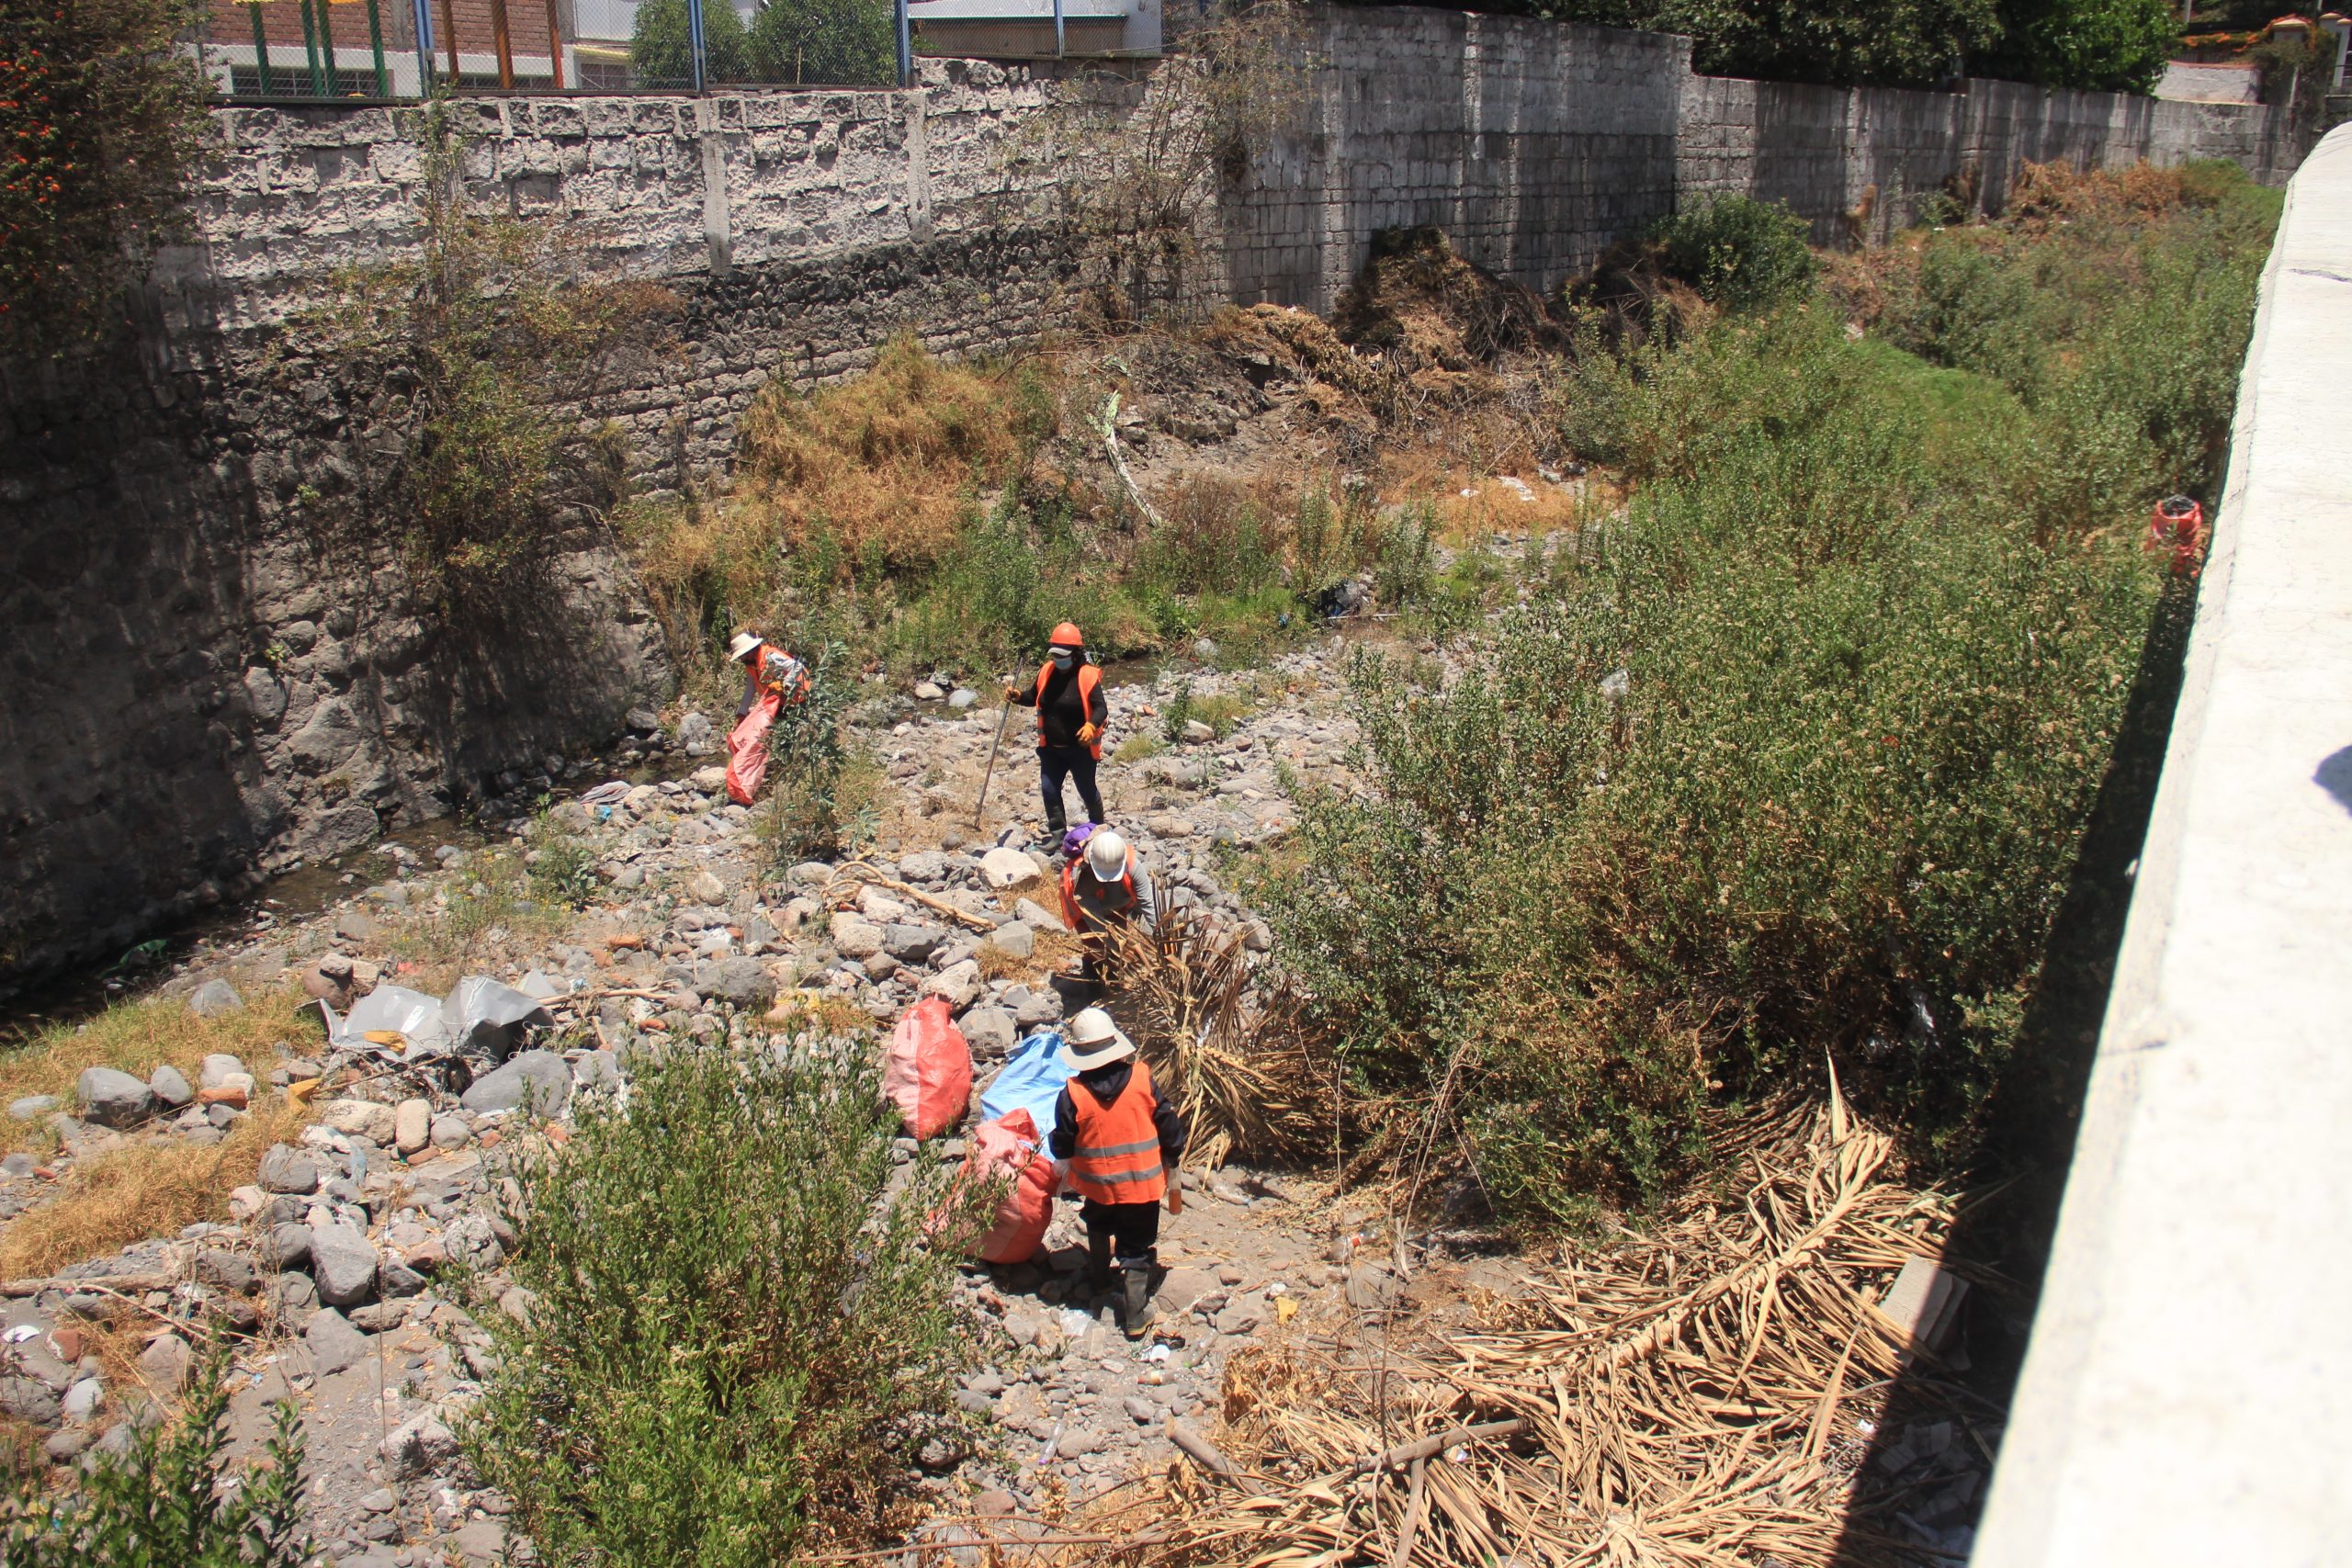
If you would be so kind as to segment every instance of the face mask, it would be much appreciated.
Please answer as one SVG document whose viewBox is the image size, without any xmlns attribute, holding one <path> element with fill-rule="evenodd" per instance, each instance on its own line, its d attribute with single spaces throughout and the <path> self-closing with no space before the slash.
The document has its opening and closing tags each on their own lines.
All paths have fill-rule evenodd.
<svg viewBox="0 0 2352 1568">
<path fill-rule="evenodd" d="M 1051 660 L 1057 669 L 1066 671 L 1069 669 L 1075 661 L 1076 656 L 1075 651 L 1063 648 L 1057 648 L 1048 650 Z"/>
</svg>

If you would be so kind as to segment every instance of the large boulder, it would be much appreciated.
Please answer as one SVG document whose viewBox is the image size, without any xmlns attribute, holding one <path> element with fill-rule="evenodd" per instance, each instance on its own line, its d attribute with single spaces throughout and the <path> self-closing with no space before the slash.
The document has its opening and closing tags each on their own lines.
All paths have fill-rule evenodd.
<svg viewBox="0 0 2352 1568">
<path fill-rule="evenodd" d="M 151 1087 L 130 1074 L 106 1066 L 91 1066 L 78 1075 L 77 1090 L 85 1120 L 117 1127 L 130 1125 L 151 1115 L 156 1110 L 156 1098 Z"/>
<path fill-rule="evenodd" d="M 542 1049 L 520 1053 L 498 1068 L 478 1079 L 461 1095 L 462 1107 L 477 1114 L 518 1110 L 527 1101 L 536 1114 L 559 1116 L 568 1105 L 573 1083 L 571 1071 L 560 1055 Z"/>
<path fill-rule="evenodd" d="M 840 911 L 832 916 L 830 927 L 831 939 L 837 952 L 845 958 L 861 962 L 885 951 L 885 933 L 882 924 L 847 911 Z"/>
</svg>

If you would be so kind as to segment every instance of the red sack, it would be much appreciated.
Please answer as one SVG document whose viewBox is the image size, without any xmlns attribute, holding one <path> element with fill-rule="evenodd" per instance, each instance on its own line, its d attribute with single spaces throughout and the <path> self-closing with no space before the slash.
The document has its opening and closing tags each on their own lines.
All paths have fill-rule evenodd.
<svg viewBox="0 0 2352 1568">
<path fill-rule="evenodd" d="M 730 800 L 739 805 L 751 806 L 763 784 L 768 760 L 767 733 L 781 710 L 782 693 L 768 693 L 757 700 L 728 735 L 727 743 L 729 759 L 726 773 L 726 786 Z"/>
<path fill-rule="evenodd" d="M 893 1032 L 888 1050 L 883 1087 L 885 1097 L 899 1111 L 909 1134 L 925 1140 L 961 1122 L 967 1109 L 972 1081 L 971 1058 L 967 1041 L 952 1021 L 947 1002 L 940 997 L 926 998 L 904 1013 Z"/>
<path fill-rule="evenodd" d="M 1018 1108 L 999 1120 L 982 1123 L 976 1131 L 967 1171 L 978 1179 L 1001 1174 L 1012 1179 L 999 1203 L 995 1226 L 978 1245 L 977 1255 L 987 1263 L 1013 1264 L 1028 1261 L 1040 1247 L 1051 1220 L 1055 1181 L 1052 1156 L 1044 1148 L 1028 1111 Z"/>
</svg>

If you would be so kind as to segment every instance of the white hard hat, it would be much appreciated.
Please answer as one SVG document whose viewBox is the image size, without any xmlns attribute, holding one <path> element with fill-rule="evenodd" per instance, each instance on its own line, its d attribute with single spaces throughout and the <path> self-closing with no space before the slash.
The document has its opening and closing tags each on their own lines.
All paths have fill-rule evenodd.
<svg viewBox="0 0 2352 1568">
<path fill-rule="evenodd" d="M 1099 881 L 1108 882 L 1118 879 L 1125 874 L 1128 846 L 1122 835 L 1109 829 L 1098 829 L 1086 841 L 1084 852 L 1089 869 Z"/>
<path fill-rule="evenodd" d="M 1064 1063 L 1081 1072 L 1132 1055 L 1136 1048 L 1102 1009 L 1091 1007 L 1080 1010 L 1069 1022 L 1065 1031 Z"/>
<path fill-rule="evenodd" d="M 736 635 L 729 646 L 728 656 L 730 661 L 739 661 L 755 649 L 763 646 L 764 639 L 753 633 L 746 631 Z"/>
</svg>

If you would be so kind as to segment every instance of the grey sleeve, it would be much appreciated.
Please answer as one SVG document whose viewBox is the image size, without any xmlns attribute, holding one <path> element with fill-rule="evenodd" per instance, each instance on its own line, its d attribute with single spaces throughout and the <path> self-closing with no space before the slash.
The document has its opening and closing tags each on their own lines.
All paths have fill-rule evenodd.
<svg viewBox="0 0 2352 1568">
<path fill-rule="evenodd" d="M 1157 919 L 1155 891 L 1148 871 L 1138 858 L 1134 867 L 1133 877 L 1137 903 L 1135 920 L 1146 931 L 1155 931 Z"/>
</svg>

